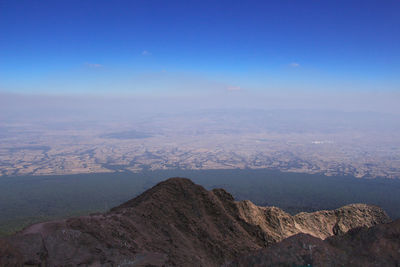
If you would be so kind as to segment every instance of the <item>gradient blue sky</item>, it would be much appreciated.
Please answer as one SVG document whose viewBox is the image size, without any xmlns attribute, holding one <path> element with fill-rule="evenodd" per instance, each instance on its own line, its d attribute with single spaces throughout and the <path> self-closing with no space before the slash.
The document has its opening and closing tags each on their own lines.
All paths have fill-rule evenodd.
<svg viewBox="0 0 400 267">
<path fill-rule="evenodd" d="M 167 94 L 193 94 L 215 91 L 280 92 L 293 92 L 314 91 L 321 92 L 400 92 L 400 1 L 337 0 L 303 1 L 122 1 L 61 1 L 28 1 L 0 0 L 0 92 L 13 93 L 63 94 L 80 93 L 96 94 L 101 93 L 158 95 Z"/>
</svg>

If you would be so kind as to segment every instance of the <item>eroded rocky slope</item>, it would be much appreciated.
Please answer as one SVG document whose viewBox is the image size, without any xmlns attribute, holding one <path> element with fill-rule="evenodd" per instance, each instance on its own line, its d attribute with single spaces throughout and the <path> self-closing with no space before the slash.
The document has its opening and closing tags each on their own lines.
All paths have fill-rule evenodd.
<svg viewBox="0 0 400 267">
<path fill-rule="evenodd" d="M 357 266 L 361 267 L 370 266 L 400 266 L 400 220 L 391 223 L 379 225 L 370 228 L 364 227 L 359 227 L 351 230 L 345 234 L 330 237 L 324 240 L 319 239 L 307 234 L 298 234 L 290 237 L 265 249 L 258 250 L 247 255 L 240 257 L 229 264 L 225 265 L 231 267 L 249 267 L 282 266 Z"/>
<path fill-rule="evenodd" d="M 384 211 L 377 207 L 360 204 L 349 205 L 332 211 L 321 211 L 313 213 L 302 213 L 292 216 L 275 207 L 259 207 L 248 201 L 236 202 L 231 195 L 221 188 L 208 191 L 187 179 L 181 178 L 171 178 L 157 185 L 135 198 L 117 207 L 106 213 L 49 222 L 33 225 L 14 235 L 0 241 L 0 265 L 19 266 L 25 264 L 40 266 L 74 266 L 78 265 L 99 266 L 220 266 L 241 256 L 270 247 L 288 237 L 301 233 L 312 235 L 305 237 L 320 242 L 329 236 L 339 236 L 351 229 L 358 227 L 367 227 L 390 222 L 389 218 Z"/>
</svg>

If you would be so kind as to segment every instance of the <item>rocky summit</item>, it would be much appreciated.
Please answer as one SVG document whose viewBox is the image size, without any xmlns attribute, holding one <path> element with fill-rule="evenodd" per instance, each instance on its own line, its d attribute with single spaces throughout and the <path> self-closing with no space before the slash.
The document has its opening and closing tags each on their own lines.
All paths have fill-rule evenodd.
<svg viewBox="0 0 400 267">
<path fill-rule="evenodd" d="M 335 210 L 301 213 L 293 216 L 276 207 L 259 207 L 249 201 L 235 201 L 231 194 L 222 189 L 216 189 L 209 191 L 185 178 L 172 178 L 158 184 L 137 197 L 105 213 L 35 224 L 14 235 L 0 239 L 0 266 L 186 266 L 286 266 L 310 264 L 317 266 L 355 265 L 364 266 L 375 264 L 368 259 L 375 259 L 380 255 L 383 260 L 376 263 L 399 263 L 400 230 L 398 221 L 390 223 L 390 219 L 382 209 L 364 204 L 352 204 Z"/>
</svg>

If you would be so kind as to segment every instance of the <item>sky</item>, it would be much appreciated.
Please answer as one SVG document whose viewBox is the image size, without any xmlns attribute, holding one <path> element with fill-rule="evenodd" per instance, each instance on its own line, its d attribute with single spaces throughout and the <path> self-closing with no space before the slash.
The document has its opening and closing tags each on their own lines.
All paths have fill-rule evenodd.
<svg viewBox="0 0 400 267">
<path fill-rule="evenodd" d="M 390 102 L 400 91 L 400 1 L 339 0 L 315 1 L 172 1 L 145 1 L 59 0 L 55 1 L 11 0 L 0 0 L 0 94 L 34 94 L 65 95 L 82 94 L 97 95 L 194 96 L 234 94 L 250 96 L 265 95 L 302 95 L 306 94 L 331 95 L 369 95 L 371 100 L 377 95 L 385 95 Z"/>
</svg>

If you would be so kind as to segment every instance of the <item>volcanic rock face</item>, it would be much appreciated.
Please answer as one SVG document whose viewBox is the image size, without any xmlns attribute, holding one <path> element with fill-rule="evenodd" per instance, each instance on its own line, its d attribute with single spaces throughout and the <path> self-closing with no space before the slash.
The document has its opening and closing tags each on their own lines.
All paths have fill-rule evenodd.
<svg viewBox="0 0 400 267">
<path fill-rule="evenodd" d="M 270 243 L 275 243 L 281 241 L 286 238 L 299 233 L 306 233 L 318 238 L 323 239 L 333 235 L 343 234 L 352 229 L 361 226 L 365 226 L 370 227 L 379 223 L 385 223 L 390 221 L 387 216 L 380 208 L 363 204 L 353 204 L 345 206 L 335 210 L 327 210 L 309 213 L 302 212 L 294 216 L 286 213 L 280 209 L 275 207 L 260 207 L 255 205 L 249 201 L 236 202 L 239 212 L 239 217 L 250 224 L 259 226 L 272 239 Z"/>
<path fill-rule="evenodd" d="M 356 227 L 367 227 L 391 221 L 381 208 L 361 204 L 349 205 L 336 210 L 311 213 L 302 213 L 292 216 L 275 207 L 259 207 L 248 201 L 236 202 L 231 195 L 221 188 L 208 191 L 187 179 L 181 178 L 172 178 L 158 184 L 141 195 L 105 213 L 33 225 L 13 236 L 0 240 L 0 266 L 20 266 L 24 264 L 38 266 L 74 266 L 78 265 L 91 266 L 220 266 L 245 254 L 252 258 L 252 252 L 269 247 L 286 238 L 303 232 L 310 235 L 300 235 L 324 246 L 332 246 L 336 239 L 320 240 L 332 236 L 340 236 L 347 231 Z M 231 264 L 243 266 L 240 261 Z"/>
<path fill-rule="evenodd" d="M 235 267 L 239 267 L 284 266 L 358 266 L 362 267 L 367 266 L 400 266 L 400 220 L 387 224 L 378 225 L 370 228 L 362 227 L 352 229 L 347 233 L 343 235 L 333 236 L 323 240 L 311 236 L 307 234 L 298 234 L 273 245 L 269 248 L 260 250 L 241 257 L 230 263 L 224 266 Z"/>
</svg>

